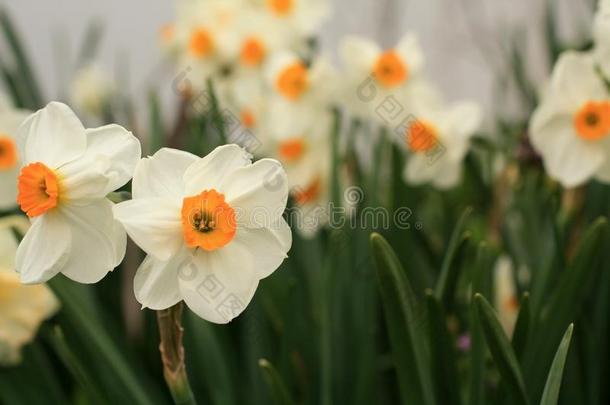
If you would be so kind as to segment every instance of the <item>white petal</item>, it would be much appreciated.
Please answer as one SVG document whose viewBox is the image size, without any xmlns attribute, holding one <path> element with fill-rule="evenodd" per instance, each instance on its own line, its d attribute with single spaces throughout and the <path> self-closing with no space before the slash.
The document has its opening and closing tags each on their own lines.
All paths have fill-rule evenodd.
<svg viewBox="0 0 610 405">
<path fill-rule="evenodd" d="M 402 58 L 405 63 L 406 63 L 409 70 L 409 74 L 413 75 L 419 73 L 423 67 L 424 63 L 424 58 L 416 35 L 412 33 L 407 33 L 400 41 L 396 47 L 396 51 Z"/>
<path fill-rule="evenodd" d="M 182 179 L 188 167 L 200 159 L 193 154 L 174 149 L 164 148 L 155 153 L 152 157 L 141 159 L 135 170 L 132 186 L 132 190 L 133 198 L 137 199 L 151 197 L 162 197 L 175 199 L 181 204 L 184 197 L 184 188 Z"/>
<path fill-rule="evenodd" d="M 135 243 L 147 253 L 162 261 L 166 261 L 170 259 L 176 254 L 183 244 L 182 228 L 180 208 L 174 201 L 164 198 L 143 198 L 122 202 L 114 206 L 114 214 L 116 219 L 123 224 L 129 236 L 133 239 Z"/>
<path fill-rule="evenodd" d="M 403 176 L 404 179 L 408 184 L 419 185 L 426 183 L 432 180 L 436 172 L 434 167 L 426 158 L 424 154 L 416 153 L 410 156 L 407 162 Z"/>
<path fill-rule="evenodd" d="M 462 175 L 462 162 L 460 161 L 457 162 L 448 160 L 443 161 L 442 159 L 434 163 L 434 165 L 439 165 L 436 173 L 432 181 L 435 187 L 439 189 L 444 190 L 449 189 L 455 187 L 460 183 Z"/>
<path fill-rule="evenodd" d="M 64 104 L 56 102 L 51 102 L 44 108 L 27 118 L 18 131 L 18 142 L 23 164 L 28 164 L 34 162 L 42 162 L 53 170 L 64 164 L 75 160 L 85 152 L 87 140 L 85 134 L 85 129 L 80 121 L 70 108 Z"/>
<path fill-rule="evenodd" d="M 180 268 L 184 265 L 190 263 L 190 259 L 185 262 L 187 256 L 183 254 L 179 254 L 168 261 L 161 261 L 149 255 L 145 259 L 138 269 L 134 281 L 134 290 L 135 296 L 139 303 L 145 308 L 149 308 L 153 310 L 162 310 L 170 307 L 182 300 L 178 286 L 178 273 Z"/>
<path fill-rule="evenodd" d="M 599 144 L 591 143 L 580 139 L 573 129 L 573 121 L 571 116 L 560 116 L 530 135 L 534 146 L 543 157 L 544 165 L 549 175 L 562 183 L 564 187 L 574 187 L 582 184 L 591 178 L 603 164 L 605 157 L 605 152 Z"/>
<path fill-rule="evenodd" d="M 252 157 L 246 150 L 234 144 L 218 147 L 212 152 L 189 167 L 184 174 L 185 190 L 188 196 L 196 195 L 205 190 L 212 189 L 221 189 L 225 178 L 239 168 L 250 165 Z"/>
<path fill-rule="evenodd" d="M 283 218 L 275 224 L 268 228 L 243 228 L 239 229 L 233 243 L 243 244 L 245 248 L 249 249 L 253 257 L 255 270 L 258 278 L 262 279 L 267 277 L 275 271 L 287 257 L 287 253 L 290 249 L 292 244 L 292 236 L 291 229 Z"/>
<path fill-rule="evenodd" d="M 258 278 L 253 265 L 253 258 L 249 250 L 241 244 L 232 243 L 221 249 L 210 252 L 198 250 L 194 254 L 192 264 L 183 268 L 179 274 L 179 287 L 183 298 L 188 307 L 199 316 L 211 322 L 223 324 L 229 322 L 243 311 L 251 300 L 258 285 Z"/>
<path fill-rule="evenodd" d="M 595 178 L 599 181 L 607 184 L 610 183 L 610 138 L 607 137 L 604 141 L 605 156 L 604 163 L 600 167 L 596 173 Z"/>
<path fill-rule="evenodd" d="M 372 41 L 352 36 L 347 36 L 341 42 L 339 50 L 345 69 L 356 74 L 360 74 L 365 75 L 360 79 L 364 81 L 368 75 L 372 73 L 374 65 L 381 52 L 380 48 Z"/>
<path fill-rule="evenodd" d="M 220 189 L 225 196 L 227 203 L 235 210 L 238 223 L 248 227 L 268 227 L 279 219 L 285 210 L 289 190 L 286 172 L 278 161 L 271 159 L 263 159 L 251 165 L 237 169 L 231 175 L 227 176 L 226 180 Z"/>
<path fill-rule="evenodd" d="M 580 53 L 568 51 L 561 55 L 554 69 L 551 87 L 561 95 L 562 103 L 569 103 L 575 107 L 579 107 L 584 103 L 590 100 L 602 100 L 608 97 L 607 91 L 603 82 L 596 72 L 593 57 L 587 53 Z"/>
<path fill-rule="evenodd" d="M 44 283 L 61 271 L 70 256 L 72 240 L 70 230 L 65 218 L 58 212 L 54 210 L 34 219 L 31 227 L 21 242 L 17 251 L 16 262 L 16 269 L 20 274 L 21 281 L 25 284 Z"/>
<path fill-rule="evenodd" d="M 124 257 L 117 257 L 120 251 L 124 253 L 126 240 L 123 232 L 119 233 L 112 212 L 112 203 L 107 200 L 102 200 L 86 206 L 65 205 L 60 208 L 70 229 L 72 242 L 72 248 L 68 260 L 60 271 L 67 277 L 79 283 L 91 284 L 100 281 L 106 274 L 114 269 Z"/>
<path fill-rule="evenodd" d="M 99 128 L 86 130 L 87 142 L 87 148 L 84 154 L 76 160 L 65 165 L 59 169 L 62 179 L 62 184 L 66 191 L 67 197 L 72 200 L 104 198 L 107 194 L 125 185 L 131 178 L 140 159 L 141 153 L 140 142 L 128 131 L 119 125 L 109 125 Z"/>
</svg>

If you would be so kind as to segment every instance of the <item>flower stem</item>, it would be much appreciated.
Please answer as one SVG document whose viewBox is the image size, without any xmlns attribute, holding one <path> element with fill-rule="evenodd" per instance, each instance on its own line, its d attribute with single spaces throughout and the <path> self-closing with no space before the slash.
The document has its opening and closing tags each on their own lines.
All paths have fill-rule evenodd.
<svg viewBox="0 0 610 405">
<path fill-rule="evenodd" d="M 183 330 L 181 321 L 182 317 L 183 304 L 181 302 L 165 310 L 157 311 L 157 317 L 160 334 L 160 344 L 159 348 L 164 369 L 164 377 L 176 405 L 195 405 L 196 402 L 189 383 L 184 361 Z"/>
</svg>

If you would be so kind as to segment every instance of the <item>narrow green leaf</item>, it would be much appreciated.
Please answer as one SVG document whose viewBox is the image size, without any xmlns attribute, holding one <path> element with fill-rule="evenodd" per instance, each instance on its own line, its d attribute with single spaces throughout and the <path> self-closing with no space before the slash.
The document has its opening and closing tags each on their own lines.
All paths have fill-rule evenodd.
<svg viewBox="0 0 610 405">
<path fill-rule="evenodd" d="M 77 58 L 77 69 L 93 62 L 99 49 L 100 44 L 104 33 L 104 24 L 99 20 L 93 20 L 88 25 Z"/>
<path fill-rule="evenodd" d="M 292 398 L 284 381 L 273 365 L 267 359 L 259 359 L 259 366 L 263 372 L 264 377 L 270 389 L 275 402 L 278 405 L 292 405 L 296 403 Z"/>
<path fill-rule="evenodd" d="M 564 367 L 565 365 L 569 348 L 573 331 L 573 324 L 570 324 L 564 335 L 564 336 L 557 350 L 547 378 L 540 405 L 556 405 L 558 402 Z"/>
<path fill-rule="evenodd" d="M 216 93 L 214 83 L 210 77 L 207 81 L 207 89 L 209 97 L 210 97 L 211 119 L 214 127 L 218 133 L 220 140 L 220 144 L 223 145 L 228 143 L 228 137 L 227 139 L 225 120 L 222 113 L 218 98 Z"/>
<path fill-rule="evenodd" d="M 151 90 L 148 97 L 150 130 L 150 144 L 149 151 L 151 155 L 155 153 L 165 145 L 165 136 L 164 127 L 158 93 L 153 90 Z"/>
<path fill-rule="evenodd" d="M 493 308 L 481 294 L 476 294 L 474 301 L 488 346 L 498 370 L 509 392 L 514 400 L 521 404 L 528 404 L 529 400 L 526 393 L 524 381 L 514 352 L 510 345 L 508 338 L 505 334 Z"/>
<path fill-rule="evenodd" d="M 531 316 L 529 293 L 525 292 L 522 297 L 520 303 L 520 307 L 511 342 L 514 351 L 517 358 L 520 359 L 523 354 L 530 328 Z"/>
<path fill-rule="evenodd" d="M 425 317 L 418 316 L 418 303 L 409 281 L 396 255 L 385 239 L 377 233 L 373 233 L 370 238 L 373 255 L 377 265 L 377 276 L 393 353 L 393 360 L 396 366 L 401 396 L 403 404 L 433 404 L 433 398 L 428 360 L 424 357 L 427 353 L 422 328 Z"/>
<path fill-rule="evenodd" d="M 426 297 L 427 311 L 430 323 L 429 331 L 433 376 L 437 403 L 451 405 L 457 405 L 461 404 L 460 393 L 460 386 L 456 366 L 456 361 L 454 349 L 455 345 L 453 340 L 447 329 L 445 314 L 443 309 L 440 303 L 431 290 L 427 290 Z"/>
</svg>

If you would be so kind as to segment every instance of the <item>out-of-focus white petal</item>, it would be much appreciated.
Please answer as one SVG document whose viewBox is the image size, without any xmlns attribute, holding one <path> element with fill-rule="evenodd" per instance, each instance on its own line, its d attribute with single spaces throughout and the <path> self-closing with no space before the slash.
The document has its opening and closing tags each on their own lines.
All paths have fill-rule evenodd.
<svg viewBox="0 0 610 405">
<path fill-rule="evenodd" d="M 55 210 L 34 219 L 31 227 L 21 242 L 17 251 L 16 260 L 16 269 L 20 274 L 21 281 L 25 284 L 44 283 L 60 271 L 70 257 L 72 239 L 70 229 L 63 215 Z"/>
<path fill-rule="evenodd" d="M 414 33 L 407 33 L 399 42 L 396 48 L 396 51 L 401 57 L 406 64 L 409 70 L 409 74 L 414 75 L 418 74 L 422 70 L 424 63 L 424 58 L 417 37 Z"/>
<path fill-rule="evenodd" d="M 78 158 L 85 152 L 87 141 L 84 128 L 81 122 L 67 105 L 57 102 L 51 102 L 44 108 L 27 118 L 18 131 L 17 139 L 22 160 L 22 164 L 28 164 L 34 162 L 42 162 L 50 168 L 55 169 Z"/>
<path fill-rule="evenodd" d="M 125 252 L 126 238 L 118 234 L 112 211 L 112 203 L 107 200 L 102 200 L 85 206 L 64 205 L 60 208 L 65 222 L 69 226 L 71 237 L 71 249 L 68 260 L 60 271 L 69 278 L 80 283 L 91 284 L 100 281 L 105 275 L 116 267 L 118 261 L 122 261 L 122 257 L 117 258 L 117 252 Z"/>
<path fill-rule="evenodd" d="M 345 68 L 348 71 L 363 75 L 361 79 L 363 82 L 368 75 L 372 73 L 374 65 L 377 59 L 381 53 L 381 49 L 373 41 L 353 36 L 347 36 L 341 41 L 339 52 Z"/>
<path fill-rule="evenodd" d="M 138 269 L 134 281 L 134 290 L 135 296 L 139 303 L 145 308 L 149 308 L 153 310 L 162 310 L 170 307 L 182 300 L 178 286 L 178 277 L 179 271 L 184 265 L 188 265 L 191 262 L 186 253 L 176 255 L 168 261 L 161 261 L 149 255 L 145 259 Z"/>
<path fill-rule="evenodd" d="M 594 59 L 590 53 L 581 53 L 569 51 L 562 54 L 557 63 L 553 72 L 551 87 L 553 91 L 559 92 L 553 96 L 560 98 L 555 101 L 564 104 L 569 104 L 573 108 L 579 108 L 584 103 L 591 100 L 603 100 L 607 98 L 608 94 L 605 86 L 595 69 Z"/>
<path fill-rule="evenodd" d="M 258 284 L 259 279 L 255 271 L 252 254 L 246 247 L 240 244 L 232 243 L 221 249 L 209 252 L 199 250 L 194 253 L 192 264 L 183 268 L 179 273 L 179 287 L 183 298 L 188 307 L 199 316 L 211 322 L 222 324 L 228 323 L 242 312 L 251 300 Z"/>
<path fill-rule="evenodd" d="M 251 165 L 237 169 L 227 176 L 220 189 L 225 195 L 226 202 L 236 211 L 237 222 L 247 227 L 267 227 L 275 223 L 285 210 L 289 191 L 286 173 L 282 166 L 278 161 L 271 159 L 263 159 Z"/>
<path fill-rule="evenodd" d="M 89 129 L 85 131 L 87 138 L 87 149 L 82 156 L 59 169 L 62 179 L 62 184 L 69 199 L 74 200 L 86 199 L 87 200 L 103 198 L 109 193 L 118 189 L 130 180 L 140 159 L 141 153 L 140 143 L 131 132 L 118 125 L 113 124 L 94 129 Z"/>
<path fill-rule="evenodd" d="M 213 189 L 220 190 L 225 178 L 239 168 L 250 165 L 252 157 L 246 150 L 235 144 L 221 146 L 217 148 L 207 156 L 188 167 L 184 175 L 185 190 L 187 197 L 198 194 L 205 190 Z"/>
<path fill-rule="evenodd" d="M 146 198 L 144 199 L 136 199 L 119 203 L 113 209 L 115 218 L 122 223 L 129 236 L 147 253 L 162 261 L 168 261 L 176 254 L 183 244 L 181 215 L 180 213 L 181 207 L 172 200 L 165 198 Z"/>
</svg>

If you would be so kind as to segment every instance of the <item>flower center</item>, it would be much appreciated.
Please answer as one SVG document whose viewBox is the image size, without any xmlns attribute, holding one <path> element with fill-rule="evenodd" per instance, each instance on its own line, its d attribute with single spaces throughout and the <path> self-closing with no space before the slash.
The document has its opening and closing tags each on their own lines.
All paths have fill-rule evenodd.
<svg viewBox="0 0 610 405">
<path fill-rule="evenodd" d="M 276 83 L 279 93 L 288 99 L 292 100 L 296 100 L 300 98 L 306 90 L 308 86 L 308 79 L 307 70 L 304 64 L 300 62 L 297 62 L 286 68 L 281 72 Z"/>
<path fill-rule="evenodd" d="M 242 124 L 247 128 L 253 128 L 256 124 L 256 117 L 254 113 L 249 109 L 248 110 L 247 108 L 242 110 L 240 116 Z"/>
<path fill-rule="evenodd" d="M 189 50 L 191 54 L 196 57 L 201 58 L 208 56 L 212 51 L 214 46 L 212 37 L 208 30 L 202 28 L 198 28 L 191 33 Z"/>
<path fill-rule="evenodd" d="M 59 183 L 58 178 L 55 173 L 42 163 L 33 163 L 26 166 L 22 169 L 18 179 L 18 194 L 17 201 L 23 211 L 30 217 L 35 217 L 43 214 L 49 210 L 57 206 L 59 197 Z"/>
<path fill-rule="evenodd" d="M 386 87 L 390 88 L 395 87 L 405 82 L 408 77 L 408 67 L 393 49 L 382 54 L 378 59 L 374 67 L 373 72 L 374 75 L 379 82 Z"/>
<path fill-rule="evenodd" d="M 17 165 L 18 159 L 17 149 L 14 141 L 10 137 L 0 134 L 0 170 L 6 170 L 14 168 Z"/>
<path fill-rule="evenodd" d="M 434 148 L 438 143 L 438 133 L 435 127 L 429 123 L 417 121 L 410 126 L 406 134 L 406 141 L 410 149 L 415 152 L 425 152 Z"/>
<path fill-rule="evenodd" d="M 296 161 L 300 159 L 304 153 L 305 149 L 305 145 L 304 141 L 300 138 L 295 138 L 280 142 L 278 150 L 278 154 L 282 160 L 288 163 Z"/>
<path fill-rule="evenodd" d="M 265 48 L 262 42 L 256 38 L 252 37 L 245 40 L 241 50 L 240 59 L 242 63 L 247 66 L 254 66 L 259 65 L 262 61 L 265 55 Z"/>
<path fill-rule="evenodd" d="M 597 141 L 604 138 L 610 134 L 610 102 L 606 101 L 602 102 L 589 101 L 577 112 L 574 118 L 574 124 L 577 134 L 582 138 L 588 141 Z"/>
<path fill-rule="evenodd" d="M 235 236 L 237 227 L 235 211 L 225 201 L 224 196 L 213 189 L 204 191 L 200 194 L 195 196 L 185 198 L 183 201 L 181 217 L 182 215 L 183 234 L 185 242 L 189 248 L 199 248 L 209 251 L 214 251 L 228 244 Z"/>
<path fill-rule="evenodd" d="M 293 10 L 294 4 L 294 0 L 268 0 L 267 2 L 268 6 L 273 13 L 280 16 L 284 16 L 288 14 Z"/>
<path fill-rule="evenodd" d="M 311 202 L 318 200 L 321 194 L 322 186 L 320 178 L 316 178 L 306 187 L 302 189 L 297 190 L 294 194 L 295 202 L 299 205 L 304 205 Z"/>
</svg>

